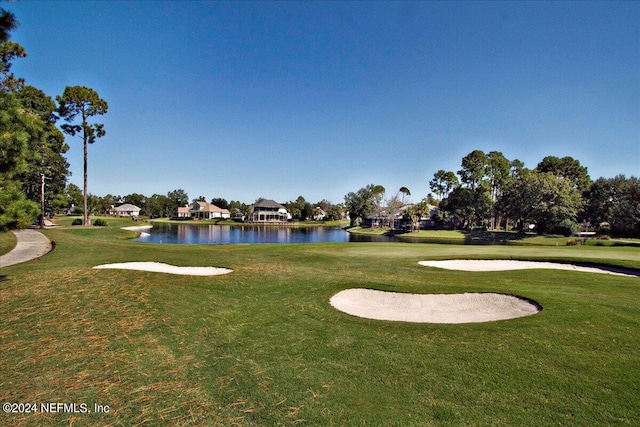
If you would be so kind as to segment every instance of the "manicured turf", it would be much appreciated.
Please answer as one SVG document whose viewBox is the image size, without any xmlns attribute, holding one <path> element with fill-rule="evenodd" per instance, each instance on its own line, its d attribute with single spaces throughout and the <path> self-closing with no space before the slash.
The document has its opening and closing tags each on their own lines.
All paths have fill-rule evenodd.
<svg viewBox="0 0 640 427">
<path fill-rule="evenodd" d="M 423 230 L 410 232 L 405 230 L 393 230 L 386 228 L 348 227 L 350 233 L 373 236 L 393 236 L 401 241 L 413 243 L 464 244 L 493 244 L 516 245 L 556 246 L 577 245 L 604 246 L 634 246 L 640 248 L 640 239 L 614 239 L 602 240 L 594 237 L 584 238 L 557 236 L 538 235 L 534 233 L 520 233 L 513 231 L 493 231 L 479 230 L 473 231 L 451 230 Z"/>
<path fill-rule="evenodd" d="M 16 238 L 14 234 L 8 231 L 6 232 L 0 232 L 0 255 L 6 254 L 14 248 L 16 244 Z"/>
<path fill-rule="evenodd" d="M 490 246 L 387 243 L 339 243 L 288 245 L 150 245 L 122 239 L 132 234 L 116 228 L 132 222 L 109 220 L 110 227 L 46 230 L 47 236 L 57 243 L 55 251 L 42 259 L 2 269 L 6 279 L 0 283 L 0 387 L 4 402 L 59 402 L 109 405 L 110 413 L 0 414 L 1 425 L 255 425 L 366 426 L 485 425 L 637 425 L 640 421 L 640 279 L 566 271 L 541 270 L 473 273 L 441 270 L 418 266 L 419 260 L 454 258 L 509 258 L 592 262 L 640 269 L 640 249 L 632 247 Z M 544 307 L 540 314 L 519 319 L 481 324 L 453 325 L 409 324 L 358 319 L 332 309 L 328 301 L 335 292 L 354 287 L 421 293 L 501 292 L 533 299 Z M 91 270 L 92 265 L 128 261 L 158 261 L 175 265 L 228 267 L 235 271 L 225 276 L 191 277 L 119 270 Z"/>
</svg>

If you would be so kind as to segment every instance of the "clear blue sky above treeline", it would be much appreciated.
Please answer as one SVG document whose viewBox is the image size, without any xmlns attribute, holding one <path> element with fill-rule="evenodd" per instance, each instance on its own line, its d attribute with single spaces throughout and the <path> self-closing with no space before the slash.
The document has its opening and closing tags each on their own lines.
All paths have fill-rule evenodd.
<svg viewBox="0 0 640 427">
<path fill-rule="evenodd" d="M 640 2 L 377 2 L 49 1 L 0 2 L 0 6 L 15 13 L 20 25 L 11 38 L 24 46 L 30 56 L 15 62 L 14 73 L 55 98 L 69 84 L 93 87 L 109 104 L 109 113 L 98 120 L 106 125 L 107 135 L 89 148 L 89 191 L 95 195 L 141 193 L 148 196 L 182 188 L 191 196 L 219 197 L 251 203 L 260 196 L 286 202 L 301 195 L 311 202 L 327 199 L 339 204 L 347 193 L 372 183 L 382 185 L 391 193 L 406 185 L 416 202 L 430 193 L 428 183 L 438 169 L 458 171 L 462 157 L 475 149 L 501 151 L 509 160 L 519 159 L 532 169 L 546 155 L 574 157 L 587 167 L 592 178 L 640 174 Z M 72 182 L 82 187 L 82 146 L 80 139 L 68 137 Z"/>
</svg>

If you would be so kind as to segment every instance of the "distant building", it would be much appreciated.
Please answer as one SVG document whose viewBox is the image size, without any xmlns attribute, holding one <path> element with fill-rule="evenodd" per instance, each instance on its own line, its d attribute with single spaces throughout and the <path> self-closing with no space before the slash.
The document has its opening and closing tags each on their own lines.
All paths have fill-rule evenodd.
<svg viewBox="0 0 640 427">
<path fill-rule="evenodd" d="M 250 211 L 251 213 L 248 220 L 251 222 L 266 223 L 280 223 L 289 221 L 292 217 L 291 215 L 284 206 L 278 203 L 273 200 L 265 199 L 251 206 Z"/>
<path fill-rule="evenodd" d="M 391 226 L 392 223 L 395 229 L 409 228 L 412 221 L 407 214 L 407 210 L 410 205 L 405 205 L 399 209 L 393 217 L 389 216 L 384 209 L 379 215 L 372 215 L 365 218 L 364 223 L 365 226 L 374 228 Z M 421 218 L 419 218 L 419 228 L 422 229 L 437 228 L 438 226 L 433 217 L 437 208 L 432 205 L 428 205 L 429 213 L 425 212 Z"/>
<path fill-rule="evenodd" d="M 320 207 L 316 207 L 313 212 L 312 218 L 317 221 L 321 221 L 323 220 L 327 217 L 327 213 L 321 208 Z"/>
<path fill-rule="evenodd" d="M 231 217 L 230 211 L 219 207 L 205 201 L 195 201 L 195 202 L 184 207 L 178 207 L 177 213 L 177 217 L 181 219 L 227 219 Z"/>
<path fill-rule="evenodd" d="M 187 205 L 183 207 L 178 207 L 177 212 L 177 218 L 182 219 L 192 218 L 191 217 L 191 211 L 190 213 L 191 205 Z"/>
<path fill-rule="evenodd" d="M 129 217 L 136 218 L 140 215 L 141 208 L 131 204 L 127 203 L 116 207 L 113 210 L 115 215 L 121 217 Z"/>
</svg>

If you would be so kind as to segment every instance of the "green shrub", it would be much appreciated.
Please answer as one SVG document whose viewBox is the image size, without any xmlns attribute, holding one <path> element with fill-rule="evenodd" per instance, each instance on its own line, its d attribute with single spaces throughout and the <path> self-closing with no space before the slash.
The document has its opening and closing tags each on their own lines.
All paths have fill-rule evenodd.
<svg viewBox="0 0 640 427">
<path fill-rule="evenodd" d="M 604 222 L 603 224 L 602 222 L 596 232 L 597 235 L 600 236 L 606 236 L 610 235 L 611 231 L 611 229 L 609 223 Z"/>
<path fill-rule="evenodd" d="M 585 244 L 587 239 L 585 238 L 572 238 L 567 240 L 566 245 L 569 246 L 583 245 Z"/>
<path fill-rule="evenodd" d="M 104 220 L 99 218 L 95 220 L 94 219 L 93 224 L 95 226 L 107 226 L 107 222 Z"/>
<path fill-rule="evenodd" d="M 73 220 L 72 225 L 72 226 L 83 225 L 83 220 L 79 218 L 77 218 Z"/>
<path fill-rule="evenodd" d="M 560 222 L 556 228 L 556 232 L 563 234 L 566 238 L 577 233 L 578 229 L 578 225 L 576 222 L 569 219 L 565 219 Z"/>
</svg>

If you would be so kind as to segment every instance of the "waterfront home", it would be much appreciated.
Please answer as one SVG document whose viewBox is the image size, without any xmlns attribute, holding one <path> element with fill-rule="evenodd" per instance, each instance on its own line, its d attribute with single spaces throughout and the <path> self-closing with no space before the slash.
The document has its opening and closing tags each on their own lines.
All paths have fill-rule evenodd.
<svg viewBox="0 0 640 427">
<path fill-rule="evenodd" d="M 191 206 L 187 204 L 186 206 L 180 207 L 177 208 L 177 213 L 176 217 L 179 219 L 190 219 L 191 217 Z"/>
<path fill-rule="evenodd" d="M 226 209 L 223 209 L 215 205 L 202 200 L 200 201 L 196 201 L 187 208 L 189 208 L 188 212 L 190 216 L 189 217 L 193 219 L 227 219 L 231 217 L 230 211 Z M 184 211 L 181 212 L 181 208 L 178 208 L 178 217 L 182 213 L 184 213 Z"/>
<path fill-rule="evenodd" d="M 393 225 L 394 229 L 410 228 L 412 221 L 407 212 L 407 209 L 412 205 L 404 205 L 395 214 L 391 215 L 387 212 L 387 209 L 383 209 L 379 214 L 367 216 L 364 220 L 364 225 L 367 227 L 377 228 L 378 227 L 389 227 Z M 439 226 L 433 218 L 437 208 L 432 205 L 428 205 L 428 214 L 426 211 L 419 220 L 419 229 L 425 229 L 436 228 Z"/>
<path fill-rule="evenodd" d="M 284 206 L 272 200 L 266 199 L 255 204 L 250 207 L 250 215 L 248 219 L 250 222 L 267 223 L 281 223 L 286 222 L 292 219 L 292 215 L 287 210 Z"/>
<path fill-rule="evenodd" d="M 129 217 L 136 218 L 140 215 L 141 208 L 131 204 L 127 203 L 113 208 L 112 213 L 117 216 L 122 217 Z"/>
<path fill-rule="evenodd" d="M 313 220 L 320 221 L 324 220 L 327 216 L 327 213 L 319 206 L 314 209 L 313 214 L 312 216 Z"/>
</svg>

